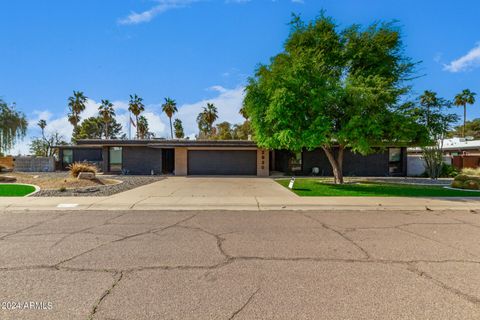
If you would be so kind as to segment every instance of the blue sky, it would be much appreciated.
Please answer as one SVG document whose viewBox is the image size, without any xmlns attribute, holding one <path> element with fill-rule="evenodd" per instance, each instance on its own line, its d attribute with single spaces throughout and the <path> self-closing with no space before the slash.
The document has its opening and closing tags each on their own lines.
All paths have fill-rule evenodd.
<svg viewBox="0 0 480 320">
<path fill-rule="evenodd" d="M 94 114 L 97 102 L 104 98 L 115 102 L 120 122 L 126 122 L 126 104 L 129 94 L 136 93 L 144 98 L 152 129 L 159 136 L 167 136 L 167 120 L 160 112 L 159 107 L 164 97 L 168 96 L 177 100 L 180 110 L 178 117 L 184 121 L 187 133 L 192 134 L 196 132 L 195 118 L 202 105 L 209 101 L 216 103 L 220 110 L 220 120 L 241 121 L 238 111 L 246 78 L 251 75 L 258 63 L 267 62 L 269 58 L 279 52 L 288 33 L 288 22 L 293 11 L 307 20 L 314 18 L 324 8 L 342 27 L 353 23 L 368 24 L 376 20 L 398 20 L 403 29 L 406 54 L 416 61 L 422 61 L 417 74 L 424 76 L 414 82 L 415 94 L 430 88 L 448 99 L 465 87 L 480 93 L 480 18 L 480 2 L 472 0 L 454 1 L 412 0 L 292 0 L 138 0 L 26 1 L 1 1 L 0 8 L 0 96 L 8 102 L 16 102 L 19 109 L 26 113 L 31 123 L 29 137 L 40 134 L 34 124 L 41 118 L 48 119 L 50 131 L 57 130 L 68 137 L 72 129 L 66 123 L 67 99 L 73 90 L 82 90 L 90 99 L 86 116 Z M 475 106 L 469 111 L 469 117 L 480 117 L 480 109 Z M 28 139 L 14 150 L 26 152 Z"/>
</svg>

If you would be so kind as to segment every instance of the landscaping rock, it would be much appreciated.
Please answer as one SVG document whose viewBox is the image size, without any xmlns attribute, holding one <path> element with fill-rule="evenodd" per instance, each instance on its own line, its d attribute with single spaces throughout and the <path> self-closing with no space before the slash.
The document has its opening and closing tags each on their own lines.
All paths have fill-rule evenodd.
<svg viewBox="0 0 480 320">
<path fill-rule="evenodd" d="M 95 173 L 91 172 L 80 172 L 78 175 L 77 179 L 91 180 L 95 179 Z"/>
<path fill-rule="evenodd" d="M 76 190 L 72 189 L 67 189 L 62 192 L 58 190 L 42 190 L 31 196 L 36 197 L 68 197 L 83 196 L 81 197 L 89 196 L 108 196 L 132 189 L 137 187 L 159 181 L 165 178 L 161 176 L 128 176 L 119 175 L 110 177 L 113 179 L 122 181 L 122 183 L 111 185 L 107 185 L 96 187 L 92 187 L 91 192 L 79 192 L 79 189 Z M 94 192 L 92 188 L 96 188 L 99 190 Z"/>
<path fill-rule="evenodd" d="M 0 182 L 10 182 L 8 183 L 16 182 L 17 180 L 17 178 L 10 176 L 0 176 Z"/>
</svg>

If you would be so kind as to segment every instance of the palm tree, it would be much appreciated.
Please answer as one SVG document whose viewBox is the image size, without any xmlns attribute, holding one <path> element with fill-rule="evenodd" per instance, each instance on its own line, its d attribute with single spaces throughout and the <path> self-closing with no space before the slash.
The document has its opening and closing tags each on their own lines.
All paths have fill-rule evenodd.
<svg viewBox="0 0 480 320">
<path fill-rule="evenodd" d="M 178 119 L 175 119 L 173 126 L 175 130 L 175 136 L 177 139 L 181 139 L 184 138 L 184 131 L 182 121 Z"/>
<path fill-rule="evenodd" d="M 74 128 L 74 132 L 73 136 L 74 138 L 78 130 L 78 126 L 81 120 L 80 115 L 86 108 L 87 97 L 85 96 L 83 92 L 79 91 L 73 91 L 73 96 L 68 98 L 68 105 L 69 109 L 68 120 L 72 124 Z"/>
<path fill-rule="evenodd" d="M 104 134 L 106 139 L 109 139 L 110 137 L 109 131 L 109 127 L 111 123 L 115 116 L 115 113 L 113 105 L 109 100 L 102 100 L 99 109 L 99 114 L 103 122 L 104 126 Z"/>
<path fill-rule="evenodd" d="M 218 118 L 218 111 L 216 107 L 213 103 L 207 103 L 207 107 L 205 109 L 204 107 L 205 121 L 206 121 L 208 125 L 209 133 L 211 134 L 213 130 L 213 124 Z"/>
<path fill-rule="evenodd" d="M 140 134 L 138 126 L 139 118 L 140 115 L 145 109 L 143 102 L 143 99 L 139 97 L 135 94 L 134 96 L 130 95 L 129 107 L 128 110 L 135 116 L 136 122 L 136 135 L 138 139 L 140 135 Z"/>
<path fill-rule="evenodd" d="M 477 94 L 472 92 L 468 89 L 464 89 L 461 93 L 456 95 L 454 99 L 454 105 L 459 106 L 463 106 L 464 110 L 464 121 L 463 125 L 462 136 L 465 137 L 466 119 L 466 105 L 468 104 L 473 105 L 475 102 L 475 95 Z"/>
<path fill-rule="evenodd" d="M 207 106 L 202 108 L 204 109 L 199 113 L 197 117 L 197 122 L 200 133 L 199 137 L 206 138 L 211 138 L 214 134 L 215 129 L 212 124 L 218 119 L 218 111 L 213 103 L 207 103 Z"/>
<path fill-rule="evenodd" d="M 177 112 L 178 111 L 177 109 L 175 100 L 174 100 L 170 98 L 165 98 L 165 102 L 162 106 L 162 111 L 166 114 L 169 119 L 171 132 L 171 137 L 173 140 L 173 135 L 172 118 L 173 114 Z"/>
<path fill-rule="evenodd" d="M 42 119 L 40 119 L 37 124 L 40 127 L 41 131 L 42 137 L 45 141 L 45 132 L 44 132 L 47 125 L 47 124 L 46 120 Z"/>
<path fill-rule="evenodd" d="M 140 139 L 144 139 L 149 135 L 149 131 L 148 120 L 143 116 L 139 116 L 137 124 L 137 128 L 139 132 Z"/>
</svg>

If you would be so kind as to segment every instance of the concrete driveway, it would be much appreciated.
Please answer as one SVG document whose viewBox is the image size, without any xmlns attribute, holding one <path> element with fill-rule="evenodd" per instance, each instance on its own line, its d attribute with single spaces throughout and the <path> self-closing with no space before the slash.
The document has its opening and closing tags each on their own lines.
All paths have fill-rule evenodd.
<svg viewBox="0 0 480 320">
<path fill-rule="evenodd" d="M 206 177 L 175 177 L 171 176 L 157 182 L 124 192 L 120 196 L 124 197 L 141 195 L 145 197 L 216 197 L 220 198 L 225 197 L 270 197 L 274 196 L 291 197 L 297 197 L 293 193 L 280 185 L 270 178 L 248 177 L 212 176 Z"/>
<path fill-rule="evenodd" d="M 0 214 L 0 319 L 352 319 L 480 319 L 480 215 L 468 212 L 394 211 L 271 211 L 265 212 L 243 211 L 62 211 L 4 212 Z"/>
</svg>

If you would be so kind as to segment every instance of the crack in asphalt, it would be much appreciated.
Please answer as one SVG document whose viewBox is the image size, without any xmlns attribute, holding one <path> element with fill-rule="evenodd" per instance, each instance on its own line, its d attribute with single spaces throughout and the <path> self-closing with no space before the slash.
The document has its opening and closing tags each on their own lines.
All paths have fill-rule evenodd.
<svg viewBox="0 0 480 320">
<path fill-rule="evenodd" d="M 111 286 L 107 289 L 97 301 L 94 305 L 90 314 L 88 317 L 89 320 L 92 320 L 97 312 L 99 307 L 106 298 L 118 284 L 122 279 L 123 277 L 123 272 L 119 272 Z"/>
<path fill-rule="evenodd" d="M 126 236 L 124 236 L 118 239 L 111 240 L 89 249 L 71 257 L 63 260 L 56 264 L 55 266 L 60 266 L 60 265 L 73 260 L 83 255 L 87 254 L 112 243 L 123 241 L 129 239 L 143 235 L 156 232 L 165 230 L 195 217 L 198 214 L 194 214 L 173 224 L 169 225 L 165 227 L 157 228 L 152 228 L 146 231 L 141 232 Z"/>
<path fill-rule="evenodd" d="M 363 259 L 326 258 L 312 257 L 270 257 L 248 256 L 233 256 L 228 259 L 213 265 L 187 265 L 165 266 L 145 266 L 117 269 L 70 267 L 65 266 L 47 265 L 18 266 L 14 267 L 0 267 L 0 271 L 13 271 L 36 270 L 70 271 L 83 272 L 117 273 L 122 272 L 127 273 L 148 270 L 163 270 L 167 271 L 184 270 L 212 270 L 220 268 L 236 262 L 262 261 L 271 262 L 316 262 L 321 263 L 325 262 L 344 263 L 380 264 L 407 265 L 421 263 L 441 264 L 446 263 L 463 263 L 480 265 L 480 261 L 470 260 L 447 259 L 443 260 L 424 260 L 420 259 L 410 260 L 395 260 L 373 259 L 369 260 Z"/>
<path fill-rule="evenodd" d="M 429 260 L 416 259 L 412 260 L 397 260 L 373 258 L 366 250 L 345 234 L 360 229 L 396 229 L 418 237 L 427 239 L 456 250 L 462 250 L 474 257 L 478 257 L 462 249 L 403 228 L 412 225 L 465 225 L 480 227 L 462 220 L 450 218 L 459 222 L 435 223 L 407 223 L 386 227 L 356 228 L 346 228 L 324 223 L 320 220 L 305 213 L 296 211 L 300 215 L 319 224 L 325 229 L 337 234 L 360 250 L 365 255 L 365 259 L 326 258 L 316 257 L 270 257 L 248 256 L 237 256 L 229 254 L 223 247 L 225 239 L 223 235 L 234 233 L 235 232 L 216 233 L 199 226 L 193 226 L 185 223 L 196 217 L 198 213 L 193 214 L 167 226 L 150 228 L 145 231 L 127 235 L 115 235 L 119 238 L 111 240 L 89 249 L 53 265 L 38 265 L 14 267 L 0 267 L 0 271 L 16 271 L 41 269 L 61 271 L 92 272 L 105 272 L 114 275 L 114 281 L 96 302 L 91 311 L 88 319 L 93 319 L 104 301 L 127 273 L 148 270 L 162 270 L 166 271 L 185 270 L 215 270 L 229 265 L 236 262 L 265 261 L 278 262 L 312 262 L 363 263 L 401 265 L 414 274 L 459 297 L 476 305 L 480 305 L 480 298 L 450 286 L 420 269 L 416 264 L 421 263 L 439 264 L 444 263 L 464 263 L 480 265 L 480 261 L 476 260 L 457 259 Z M 204 265 L 144 266 L 128 268 L 116 268 L 112 269 L 80 268 L 65 266 L 61 265 L 109 244 L 122 241 L 147 234 L 157 234 L 172 228 L 178 228 L 203 232 L 216 240 L 216 247 L 225 260 L 213 265 Z M 73 234 L 102 234 L 89 232 L 89 230 L 108 224 L 120 225 L 129 223 L 113 223 L 114 220 L 130 212 L 126 211 L 114 217 L 109 218 L 102 223 L 70 233 L 56 242 L 52 247 L 56 246 Z M 5 238 L 20 234 L 25 231 L 64 216 L 72 212 L 65 212 L 2 236 L 0 240 L 12 240 L 16 238 L 6 239 Z M 257 288 L 240 308 L 234 312 L 229 319 L 233 319 L 245 309 L 251 302 L 261 288 Z M 435 215 L 440 216 L 447 212 L 442 212 Z M 47 235 L 56 233 L 43 233 Z M 109 236 L 116 236 L 111 234 L 105 234 Z"/>
<path fill-rule="evenodd" d="M 410 230 L 404 229 L 400 227 L 396 227 L 395 229 L 402 231 L 427 240 L 437 243 L 452 249 L 461 251 L 466 254 L 473 257 L 478 258 L 478 255 L 472 253 L 466 250 L 449 244 L 424 235 Z"/>
<path fill-rule="evenodd" d="M 16 235 L 25 231 L 41 225 L 44 223 L 53 221 L 54 220 L 64 216 L 68 214 L 70 212 L 66 212 L 64 213 L 60 213 L 55 215 L 54 217 L 48 218 L 39 222 L 33 224 L 27 227 L 23 228 L 20 229 L 0 237 L 0 240 L 4 240 L 6 238 L 11 236 Z"/>
<path fill-rule="evenodd" d="M 259 292 L 260 288 L 257 288 L 249 297 L 243 305 L 237 310 L 236 310 L 228 320 L 232 320 L 248 306 L 251 302 L 257 293 Z"/>
<path fill-rule="evenodd" d="M 371 259 L 371 256 L 367 250 L 358 244 L 352 239 L 347 236 L 342 232 L 338 230 L 337 230 L 330 226 L 306 214 L 302 213 L 300 213 L 300 214 L 308 219 L 312 220 L 319 224 L 324 228 L 337 234 L 347 241 L 353 245 L 364 254 L 367 260 Z"/>
<path fill-rule="evenodd" d="M 421 278 L 423 278 L 443 289 L 455 295 L 476 305 L 480 305 L 480 298 L 463 292 L 461 290 L 454 288 L 435 278 L 426 272 L 421 270 L 414 264 L 408 264 L 407 270 L 415 274 Z"/>
</svg>

